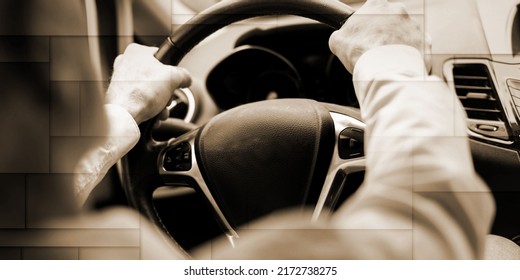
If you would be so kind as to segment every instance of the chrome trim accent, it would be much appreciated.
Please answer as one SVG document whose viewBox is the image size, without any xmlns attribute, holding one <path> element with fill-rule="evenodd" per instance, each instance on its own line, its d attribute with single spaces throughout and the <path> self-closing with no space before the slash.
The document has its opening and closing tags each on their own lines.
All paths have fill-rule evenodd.
<svg viewBox="0 0 520 280">
<path fill-rule="evenodd" d="M 329 215 L 331 213 L 325 209 L 325 204 L 331 194 L 332 185 L 338 171 L 343 170 L 348 174 L 354 172 L 365 170 L 365 157 L 356 158 L 347 160 L 340 158 L 339 153 L 338 140 L 342 131 L 348 128 L 357 128 L 364 131 L 366 126 L 364 123 L 352 117 L 334 112 L 329 112 L 333 120 L 335 128 L 335 144 L 332 158 L 322 190 L 312 216 L 312 221 L 315 222 L 324 217 Z"/>
<path fill-rule="evenodd" d="M 467 129 L 468 136 L 485 140 L 493 142 L 498 143 L 505 145 L 511 145 L 515 142 L 511 141 L 508 141 L 495 138 L 493 138 L 477 133 L 470 129 Z"/>
<path fill-rule="evenodd" d="M 188 110 L 183 120 L 189 123 L 193 121 L 195 115 L 196 109 L 196 104 L 195 97 L 192 91 L 188 88 L 184 88 L 180 89 L 177 89 L 173 92 L 178 96 L 181 94 L 187 98 L 186 102 L 188 105 Z M 180 103 L 175 100 L 173 100 L 171 104 L 166 109 L 170 110 L 174 108 Z"/>
<path fill-rule="evenodd" d="M 198 132 L 197 129 L 178 138 L 169 140 L 166 146 L 159 155 L 158 160 L 158 169 L 160 175 L 177 175 L 191 178 L 195 181 L 217 215 L 217 219 L 221 226 L 225 229 L 226 233 L 225 233 L 232 246 L 234 246 L 233 239 L 240 237 L 235 230 L 230 224 L 218 205 L 210 191 L 206 183 L 200 170 L 196 155 L 195 139 Z M 191 147 L 191 160 L 192 166 L 190 170 L 186 171 L 168 171 L 164 169 L 164 163 L 166 151 L 171 147 L 183 142 L 188 142 Z M 175 185 L 175 182 L 164 182 L 168 185 Z"/>
</svg>

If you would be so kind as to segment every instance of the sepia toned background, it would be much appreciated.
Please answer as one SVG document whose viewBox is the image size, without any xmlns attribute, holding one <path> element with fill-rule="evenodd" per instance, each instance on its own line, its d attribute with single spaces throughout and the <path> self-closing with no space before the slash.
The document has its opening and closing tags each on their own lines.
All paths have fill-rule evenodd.
<svg viewBox="0 0 520 280">
<path fill-rule="evenodd" d="M 120 208 L 103 213 L 94 218 L 79 213 L 104 209 L 108 206 L 125 206 L 124 193 L 119 186 L 117 170 L 112 169 L 85 207 L 79 209 L 70 187 L 76 160 L 88 149 L 85 139 L 99 136 L 99 131 L 103 131 L 103 114 L 99 107 L 111 75 L 113 59 L 132 41 L 156 47 L 181 24 L 217 0 L 186 1 L 172 0 L 37 0 L 2 1 L 0 7 L 0 144 L 0 259 L 143 259 L 143 233 L 150 230 L 137 213 Z M 492 1 L 444 0 L 434 1 L 408 0 L 409 12 L 433 38 L 432 73 L 441 77 L 453 87 L 453 72 L 445 67 L 458 63 L 482 63 L 488 67 L 503 110 L 501 120 L 508 131 L 483 140 L 475 136 L 472 146 L 476 148 L 477 167 L 486 182 L 492 186 L 497 204 L 497 216 L 494 233 L 513 239 L 520 234 L 517 216 L 520 212 L 520 191 L 517 174 L 520 169 L 519 146 L 520 95 L 515 97 L 506 80 L 520 80 L 520 47 L 519 22 L 515 21 L 517 1 L 500 1 L 499 5 Z M 181 63 L 194 77 L 193 87 L 200 105 L 194 124 L 201 125 L 222 110 L 207 91 L 205 81 L 210 69 L 233 51 L 235 41 L 244 33 L 256 28 L 267 29 L 301 21 L 293 18 L 269 17 L 235 24 L 225 32 L 220 32 L 192 51 Z M 182 238 L 208 230 L 203 226 L 193 229 L 181 228 Z M 186 219 L 201 219 L 199 223 L 212 223 L 211 218 L 189 217 L 187 211 L 179 214 Z M 190 210 L 192 197 L 181 204 Z M 181 190 L 177 203 L 183 200 L 185 190 Z M 359 7 L 360 1 L 343 1 Z"/>
</svg>

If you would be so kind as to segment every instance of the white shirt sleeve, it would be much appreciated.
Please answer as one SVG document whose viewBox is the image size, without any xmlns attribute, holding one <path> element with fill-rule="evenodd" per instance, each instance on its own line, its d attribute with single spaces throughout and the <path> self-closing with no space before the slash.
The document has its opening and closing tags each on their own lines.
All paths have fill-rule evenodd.
<svg viewBox="0 0 520 280">
<path fill-rule="evenodd" d="M 107 131 L 105 136 L 101 142 L 99 142 L 99 137 L 93 137 L 91 147 L 82 157 L 79 161 L 75 169 L 74 180 L 74 193 L 80 205 L 83 205 L 96 185 L 103 179 L 105 175 L 112 166 L 135 146 L 140 137 L 140 132 L 138 127 L 132 116 L 123 108 L 117 105 L 109 104 L 104 105 L 107 122 Z"/>
<path fill-rule="evenodd" d="M 465 113 L 457 97 L 453 95 L 444 82 L 436 77 L 427 75 L 421 53 L 414 48 L 402 45 L 391 45 L 374 48 L 361 56 L 354 70 L 353 79 L 363 118 L 366 124 L 365 143 L 367 166 L 365 181 L 358 191 L 333 216 L 333 225 L 342 230 L 344 238 L 351 248 L 364 246 L 356 249 L 360 258 L 437 259 L 451 259 L 455 258 L 470 259 L 482 257 L 485 237 L 489 231 L 494 214 L 494 205 L 491 194 L 474 170 L 466 130 L 466 120 Z"/>
</svg>

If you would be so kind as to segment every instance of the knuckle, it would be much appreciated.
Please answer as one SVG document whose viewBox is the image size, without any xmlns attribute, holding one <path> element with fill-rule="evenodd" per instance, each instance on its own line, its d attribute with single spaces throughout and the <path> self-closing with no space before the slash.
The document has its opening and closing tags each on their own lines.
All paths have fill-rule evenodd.
<svg viewBox="0 0 520 280">
<path fill-rule="evenodd" d="M 135 50 L 139 48 L 139 45 L 136 43 L 132 43 L 128 45 L 125 52 L 127 51 L 131 51 Z"/>
<path fill-rule="evenodd" d="M 330 48 L 333 49 L 335 46 L 337 42 L 338 31 L 334 31 L 336 32 L 333 32 L 329 38 L 329 39 L 328 43 Z"/>
<path fill-rule="evenodd" d="M 114 66 L 115 69 L 121 62 L 123 58 L 123 55 L 121 54 L 119 55 L 115 58 L 113 66 Z"/>
</svg>

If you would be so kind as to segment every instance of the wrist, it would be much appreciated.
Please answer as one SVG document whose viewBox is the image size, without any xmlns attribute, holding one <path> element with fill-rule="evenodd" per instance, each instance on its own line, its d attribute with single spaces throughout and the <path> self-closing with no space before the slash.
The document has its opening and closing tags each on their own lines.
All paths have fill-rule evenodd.
<svg viewBox="0 0 520 280">
<path fill-rule="evenodd" d="M 128 116 L 129 114 L 136 124 L 140 124 L 139 118 L 137 112 L 136 114 L 137 110 L 133 109 L 132 106 L 126 105 L 128 104 L 123 104 L 116 102 L 107 102 L 106 105 L 118 107 L 121 110 L 123 110 L 128 114 Z"/>
<path fill-rule="evenodd" d="M 395 44 L 375 47 L 361 54 L 354 67 L 353 72 L 353 80 L 358 81 L 363 81 L 368 82 L 372 80 L 381 73 L 388 74 L 396 73 L 410 77 L 425 77 L 428 75 L 425 64 L 425 58 L 419 50 L 409 45 Z"/>
<path fill-rule="evenodd" d="M 384 45 L 370 49 L 361 55 L 354 67 L 353 74 L 353 79 L 356 95 L 360 104 L 363 104 L 366 95 L 370 86 L 374 86 L 374 83 L 388 81 L 388 80 L 397 81 L 424 80 L 428 75 L 425 65 L 424 58 L 420 51 L 413 47 L 406 45 Z"/>
<path fill-rule="evenodd" d="M 104 107 L 111 108 L 115 108 L 121 114 L 127 115 L 126 119 L 131 119 L 134 124 L 135 122 L 135 125 L 139 125 L 141 123 L 138 115 L 135 110 L 131 108 L 131 106 L 126 105 L 115 102 L 106 102 Z"/>
</svg>

